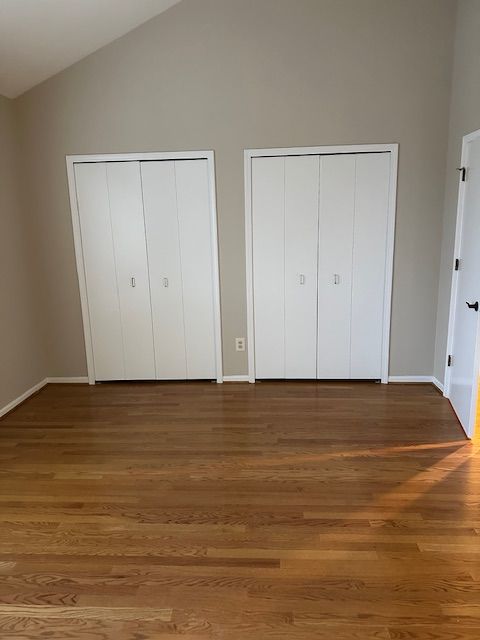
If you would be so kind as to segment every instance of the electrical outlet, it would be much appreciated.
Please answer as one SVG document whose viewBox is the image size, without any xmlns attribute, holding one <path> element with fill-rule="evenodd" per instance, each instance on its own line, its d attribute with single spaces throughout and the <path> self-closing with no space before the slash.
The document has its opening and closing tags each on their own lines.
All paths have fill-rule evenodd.
<svg viewBox="0 0 480 640">
<path fill-rule="evenodd" d="M 237 352 L 241 352 L 245 351 L 245 338 L 243 337 L 239 337 L 235 338 L 235 347 Z"/>
</svg>

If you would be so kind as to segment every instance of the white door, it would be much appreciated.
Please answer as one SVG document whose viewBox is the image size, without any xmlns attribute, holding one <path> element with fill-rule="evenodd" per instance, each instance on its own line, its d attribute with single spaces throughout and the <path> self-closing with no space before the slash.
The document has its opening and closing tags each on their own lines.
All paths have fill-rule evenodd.
<svg viewBox="0 0 480 640">
<path fill-rule="evenodd" d="M 179 233 L 181 257 L 187 379 L 212 379 L 216 377 L 214 299 L 213 270 L 213 239 L 211 218 L 207 160 L 180 160 L 175 163 Z"/>
<path fill-rule="evenodd" d="M 140 167 L 138 162 L 108 162 L 107 167 L 107 176 L 113 237 L 122 328 L 125 369 L 125 377 L 130 380 L 147 379 L 155 379 L 155 369 L 152 320 L 144 219 Z"/>
<path fill-rule="evenodd" d="M 253 250 L 254 306 L 256 378 L 315 378 L 316 370 L 317 239 L 319 160 L 318 156 L 294 156 L 296 157 L 254 158 L 252 168 Z"/>
<path fill-rule="evenodd" d="M 474 436 L 475 417 L 477 401 L 479 338 L 479 317 L 478 306 L 480 299 L 480 131 L 477 136 L 465 142 L 463 160 L 466 171 L 466 180 L 464 184 L 463 203 L 463 214 L 461 224 L 457 229 L 457 241 L 459 265 L 456 294 L 454 305 L 452 357 L 448 395 L 455 411 L 468 437 Z"/>
<path fill-rule="evenodd" d="M 322 379 L 350 378 L 355 379 L 380 379 L 382 374 L 383 331 L 384 323 L 388 206 L 390 183 L 390 153 L 366 153 L 323 156 L 320 161 L 319 265 L 318 278 L 318 335 L 317 378 Z"/>
<path fill-rule="evenodd" d="M 317 292 L 317 249 L 319 160 L 318 156 L 292 156 L 285 159 L 285 348 L 285 378 L 315 378 L 316 372 Z"/>
<path fill-rule="evenodd" d="M 111 224 L 109 198 L 105 163 L 84 163 L 75 165 L 76 194 L 80 216 L 81 239 L 88 300 L 88 309 L 95 374 L 96 380 L 116 380 L 125 378 L 125 371 L 122 328 L 115 258 Z"/>
<path fill-rule="evenodd" d="M 354 379 L 382 379 L 383 330 L 384 326 L 388 208 L 390 184 L 390 154 L 386 153 L 356 154 L 355 201 L 355 209 L 352 264 L 351 335 L 350 377 Z"/>
<path fill-rule="evenodd" d="M 149 269 L 154 335 L 156 370 L 156 379 L 185 379 L 187 375 L 181 265 L 177 207 L 177 199 L 174 161 L 150 161 L 141 163 Z"/>
<path fill-rule="evenodd" d="M 113 163 L 82 163 L 75 166 L 76 187 L 88 300 L 90 328 L 92 337 L 93 355 L 96 380 L 151 379 L 155 377 L 151 312 L 142 197 L 139 164 L 135 162 Z"/>
<path fill-rule="evenodd" d="M 253 256 L 255 351 L 255 373 L 257 378 L 285 378 L 285 157 L 271 157 L 269 158 L 253 158 L 252 163 L 252 196 Z"/>
<path fill-rule="evenodd" d="M 207 160 L 189 160 L 142 162 L 142 176 L 153 316 L 157 379 L 211 379 L 216 377 L 213 259 L 213 240 L 211 222 Z"/>
<path fill-rule="evenodd" d="M 390 186 L 390 152 L 272 157 L 256 157 L 252 159 L 252 228 L 255 376 L 259 378 L 380 379 L 382 374 L 387 256 L 387 234 Z"/>
<path fill-rule="evenodd" d="M 217 348 L 220 338 L 218 310 L 216 222 L 212 215 L 211 188 L 208 159 L 150 160 L 111 159 L 105 162 L 83 161 L 73 163 L 76 193 L 71 192 L 72 203 L 77 200 L 79 231 L 74 223 L 76 253 L 82 255 L 78 262 L 85 274 L 85 288 L 81 290 L 84 315 L 88 322 L 86 334 L 92 341 L 93 372 L 89 360 L 89 378 L 97 380 L 184 379 L 222 379 L 221 362 L 217 360 Z"/>
<path fill-rule="evenodd" d="M 351 319 L 352 271 L 355 194 L 355 155 L 328 155 L 321 157 L 319 229 L 318 233 L 319 253 L 318 286 L 318 334 L 317 377 L 321 379 L 341 379 L 350 377 Z"/>
</svg>

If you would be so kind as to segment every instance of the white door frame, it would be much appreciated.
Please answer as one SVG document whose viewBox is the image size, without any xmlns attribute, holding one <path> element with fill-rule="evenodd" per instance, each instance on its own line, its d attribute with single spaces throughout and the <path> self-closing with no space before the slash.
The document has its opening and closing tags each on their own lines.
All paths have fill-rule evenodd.
<svg viewBox="0 0 480 640">
<path fill-rule="evenodd" d="M 223 382 L 223 368 L 220 297 L 219 262 L 215 173 L 214 150 L 200 151 L 162 152 L 110 154 L 76 155 L 66 155 L 67 174 L 77 270 L 80 294 L 89 384 L 95 384 L 95 376 L 92 339 L 88 307 L 88 302 L 79 213 L 76 191 L 74 167 L 77 163 L 106 162 L 185 160 L 207 160 L 209 187 L 212 238 L 213 285 L 214 301 L 214 323 L 216 370 L 216 379 L 218 383 Z"/>
<path fill-rule="evenodd" d="M 390 181 L 387 230 L 386 272 L 384 306 L 384 317 L 382 343 L 382 368 L 381 383 L 388 383 L 392 289 L 396 204 L 398 161 L 398 143 L 388 144 L 347 145 L 259 149 L 248 149 L 244 151 L 245 193 L 245 231 L 246 255 L 247 322 L 248 358 L 248 379 L 251 384 L 255 382 L 254 308 L 253 281 L 253 267 L 252 180 L 251 172 L 252 168 L 252 159 L 256 157 L 268 157 L 310 155 L 352 154 L 381 152 L 390 153 Z"/>
<path fill-rule="evenodd" d="M 445 358 L 445 367 L 444 396 L 450 399 L 451 375 L 451 367 L 448 366 L 448 356 L 452 353 L 453 349 L 458 283 L 459 271 L 455 271 L 455 262 L 461 251 L 463 223 L 464 219 L 465 197 L 467 182 L 462 180 L 462 176 L 460 171 L 459 180 L 455 242 L 452 269 L 451 289 L 446 353 Z M 462 140 L 461 167 L 465 167 L 468 172 L 467 162 L 468 144 L 480 136 L 480 129 L 479 129 L 464 136 Z M 467 429 L 467 437 L 472 438 L 474 434 L 475 422 L 475 409 L 477 405 L 478 397 L 478 385 L 474 385 L 471 401 L 470 422 Z M 480 373 L 480 331 L 477 333 L 476 342 L 473 346 L 474 350 L 474 376 L 478 380 Z"/>
</svg>

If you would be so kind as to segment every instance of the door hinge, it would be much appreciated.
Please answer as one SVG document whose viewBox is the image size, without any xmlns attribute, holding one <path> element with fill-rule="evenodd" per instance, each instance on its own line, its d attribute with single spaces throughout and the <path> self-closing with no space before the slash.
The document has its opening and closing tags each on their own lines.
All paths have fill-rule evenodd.
<svg viewBox="0 0 480 640">
<path fill-rule="evenodd" d="M 453 359 L 452 355 L 448 355 L 447 364 L 448 367 L 452 366 Z"/>
<path fill-rule="evenodd" d="M 461 172 L 461 181 L 464 182 L 466 181 L 466 167 L 460 167 L 456 169 Z"/>
<path fill-rule="evenodd" d="M 460 260 L 461 259 L 457 258 L 455 260 L 455 268 L 454 266 L 455 271 L 459 271 L 460 267 Z"/>
</svg>

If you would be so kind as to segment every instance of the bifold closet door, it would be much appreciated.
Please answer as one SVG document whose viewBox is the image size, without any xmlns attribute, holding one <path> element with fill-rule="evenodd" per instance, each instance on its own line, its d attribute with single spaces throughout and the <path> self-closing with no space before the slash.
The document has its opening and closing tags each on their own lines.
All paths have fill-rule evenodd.
<svg viewBox="0 0 480 640">
<path fill-rule="evenodd" d="M 179 229 L 181 253 L 185 332 L 185 341 L 187 357 L 187 378 L 192 379 L 210 379 L 216 377 L 215 347 L 215 335 L 212 234 L 207 160 L 184 160 L 175 162 Z"/>
<path fill-rule="evenodd" d="M 390 174 L 390 153 L 368 153 L 322 156 L 320 174 L 319 241 L 317 377 L 321 379 L 349 378 L 360 379 L 380 379 L 382 374 L 382 357 L 386 260 L 387 220 Z"/>
<path fill-rule="evenodd" d="M 150 379 L 155 377 L 152 322 L 140 171 L 139 162 L 79 163 L 75 168 L 77 193 L 87 288 L 96 380 L 140 379 Z"/>
<path fill-rule="evenodd" d="M 317 245 L 319 160 L 318 156 L 292 156 L 285 158 L 285 377 L 290 378 L 315 378 L 316 370 L 316 354 L 315 350 L 317 326 Z"/>
<path fill-rule="evenodd" d="M 211 379 L 216 377 L 214 300 L 213 281 L 213 253 L 208 174 L 208 164 L 206 160 L 141 162 L 150 273 L 150 282 L 154 329 L 157 378 Z"/>
<path fill-rule="evenodd" d="M 285 157 L 273 158 L 252 158 L 252 206 L 253 228 L 253 273 L 254 285 L 255 369 L 257 378 L 285 378 L 285 190 Z"/>
<path fill-rule="evenodd" d="M 318 241 L 319 260 L 318 277 L 318 304 L 317 377 L 321 379 L 341 379 L 350 377 L 351 309 L 352 263 L 355 193 L 355 155 L 328 155 L 320 157 L 320 195 Z"/>
<path fill-rule="evenodd" d="M 148 250 L 156 367 L 156 379 L 183 379 L 187 377 L 181 265 L 177 209 L 177 197 L 175 179 L 175 163 L 171 161 L 141 162 L 147 244 Z"/>
<path fill-rule="evenodd" d="M 317 156 L 254 158 L 252 162 L 253 263 L 254 294 L 255 358 L 256 378 L 315 378 L 316 365 L 317 228 L 318 214 L 318 177 L 319 165 Z"/>
<path fill-rule="evenodd" d="M 380 379 L 382 375 L 382 362 L 386 274 L 386 259 L 389 193 L 390 189 L 390 153 L 357 154 L 356 160 L 355 219 L 352 265 L 352 309 L 351 332 L 351 378 Z"/>
<path fill-rule="evenodd" d="M 96 380 L 113 380 L 125 378 L 125 371 L 122 330 L 111 222 L 106 170 L 106 163 L 84 163 L 75 165 L 76 194 L 79 212 L 85 277 L 88 299 L 88 309 L 94 362 Z"/>
<path fill-rule="evenodd" d="M 143 206 L 140 166 L 138 162 L 107 162 L 107 174 L 117 275 L 118 290 L 120 301 L 126 379 L 132 380 L 141 379 L 151 379 L 155 377 L 155 367 L 152 320 Z"/>
</svg>

